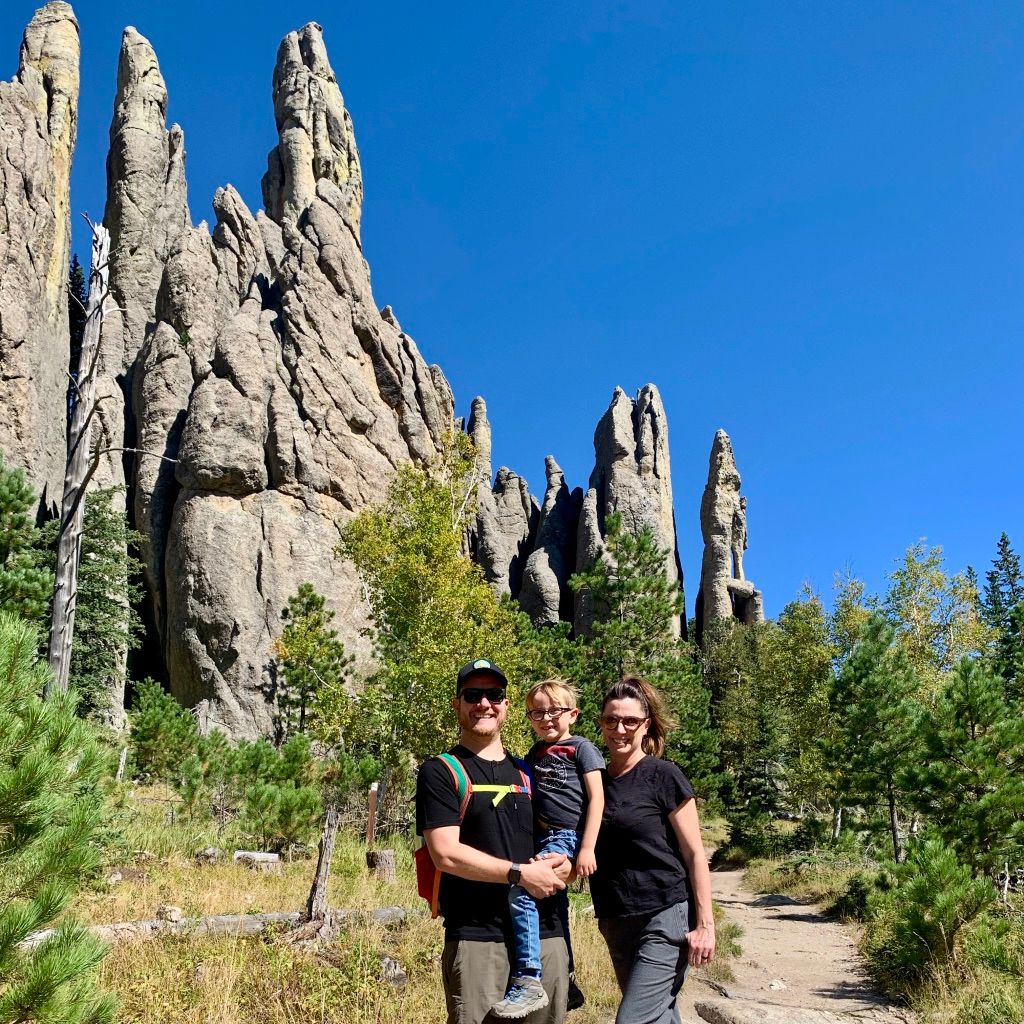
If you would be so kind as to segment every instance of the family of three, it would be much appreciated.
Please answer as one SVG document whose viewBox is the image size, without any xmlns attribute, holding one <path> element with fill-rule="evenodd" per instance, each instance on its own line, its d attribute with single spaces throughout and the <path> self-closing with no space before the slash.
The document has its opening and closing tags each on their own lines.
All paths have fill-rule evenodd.
<svg viewBox="0 0 1024 1024">
<path fill-rule="evenodd" d="M 584 997 L 575 984 L 565 886 L 577 875 L 588 878 L 595 912 L 622 994 L 616 1024 L 668 1024 L 681 1020 L 675 1002 L 689 966 L 705 965 L 714 956 L 715 936 L 708 866 L 703 849 L 693 791 L 681 769 L 662 757 L 671 721 L 657 692 L 643 679 L 628 677 L 610 687 L 602 701 L 600 724 L 608 761 L 591 742 L 571 734 L 578 714 L 574 690 L 561 680 L 545 680 L 528 690 L 525 710 L 538 740 L 523 763 L 505 750 L 500 733 L 509 711 L 506 676 L 493 663 L 479 658 L 459 670 L 452 706 L 459 723 L 459 743 L 446 754 L 426 761 L 419 772 L 416 799 L 417 829 L 440 876 L 438 901 L 445 931 L 442 971 L 448 1024 L 487 1024 L 511 1018 L 531 1024 L 562 1024 L 567 1010 L 581 1005 Z"/>
</svg>

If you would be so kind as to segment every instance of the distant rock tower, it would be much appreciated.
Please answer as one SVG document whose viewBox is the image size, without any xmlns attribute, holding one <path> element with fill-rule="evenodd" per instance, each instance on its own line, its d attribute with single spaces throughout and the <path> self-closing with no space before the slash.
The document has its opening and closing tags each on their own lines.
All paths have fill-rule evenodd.
<svg viewBox="0 0 1024 1024">
<path fill-rule="evenodd" d="M 696 606 L 696 641 L 701 644 L 705 625 L 715 620 L 733 618 L 750 625 L 764 620 L 763 596 L 746 577 L 743 562 L 747 543 L 746 498 L 740 496 L 741 480 L 736 464 L 730 438 L 724 430 L 718 430 L 711 451 L 708 479 L 701 505 L 701 527 L 704 543 L 701 579 Z"/>
</svg>

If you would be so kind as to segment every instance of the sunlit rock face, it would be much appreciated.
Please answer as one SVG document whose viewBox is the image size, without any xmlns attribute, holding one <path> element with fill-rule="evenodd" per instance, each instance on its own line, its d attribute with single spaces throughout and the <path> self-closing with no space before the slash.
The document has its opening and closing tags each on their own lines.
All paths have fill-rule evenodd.
<svg viewBox="0 0 1024 1024">
<path fill-rule="evenodd" d="M 8 465 L 24 469 L 47 514 L 56 510 L 61 500 L 66 453 L 66 398 L 69 360 L 68 283 L 70 248 L 70 173 L 77 132 L 80 44 L 78 23 L 69 3 L 51 2 L 37 11 L 24 32 L 17 75 L 9 82 L 0 82 L 0 408 L 0 449 Z"/>
</svg>

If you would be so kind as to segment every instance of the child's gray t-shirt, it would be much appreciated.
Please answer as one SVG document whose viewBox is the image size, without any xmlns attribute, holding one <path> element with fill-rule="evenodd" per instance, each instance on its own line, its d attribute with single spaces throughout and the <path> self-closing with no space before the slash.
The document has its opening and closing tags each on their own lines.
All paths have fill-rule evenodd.
<svg viewBox="0 0 1024 1024">
<path fill-rule="evenodd" d="M 604 769 L 605 761 L 595 744 L 583 737 L 572 736 L 552 743 L 538 741 L 527 755 L 526 759 L 533 775 L 534 785 L 533 800 L 537 819 L 542 827 L 553 829 L 571 829 L 581 833 L 585 824 L 586 792 L 583 776 L 589 772 Z"/>
</svg>

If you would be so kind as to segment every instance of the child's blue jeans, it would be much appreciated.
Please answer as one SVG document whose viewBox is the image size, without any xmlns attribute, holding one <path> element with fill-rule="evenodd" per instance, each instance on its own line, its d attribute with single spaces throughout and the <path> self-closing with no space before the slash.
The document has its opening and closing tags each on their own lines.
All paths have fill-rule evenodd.
<svg viewBox="0 0 1024 1024">
<path fill-rule="evenodd" d="M 510 891 L 509 901 L 513 930 L 515 958 L 512 976 L 541 976 L 539 913 L 534 899 L 522 886 L 513 886 Z M 537 854 L 564 854 L 574 861 L 577 852 L 578 834 L 574 829 L 556 829 L 541 833 Z M 559 915 L 567 947 L 570 973 L 574 970 L 572 950 L 569 936 L 568 903 L 567 889 L 557 893 Z"/>
</svg>

